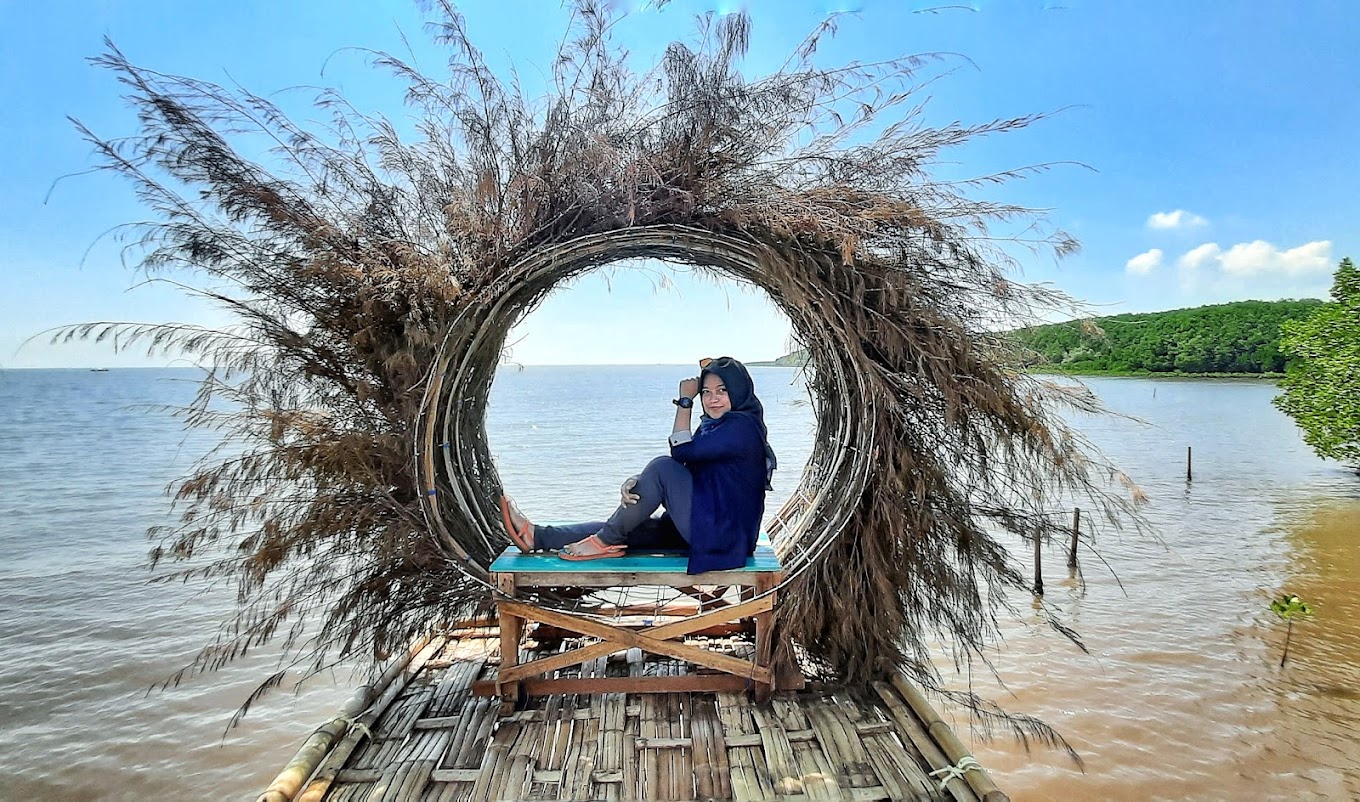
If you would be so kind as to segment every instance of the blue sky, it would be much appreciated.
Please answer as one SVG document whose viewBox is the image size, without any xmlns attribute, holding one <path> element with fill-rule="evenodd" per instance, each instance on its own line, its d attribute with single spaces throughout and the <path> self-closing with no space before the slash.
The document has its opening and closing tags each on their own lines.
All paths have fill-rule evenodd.
<svg viewBox="0 0 1360 802">
<path fill-rule="evenodd" d="M 975 175 L 1038 163 L 1078 162 L 983 195 L 1047 210 L 1051 220 L 1083 241 L 1082 253 L 1056 264 L 1048 256 L 1024 257 L 1023 278 L 1052 284 L 1089 303 L 1096 313 L 1157 310 L 1248 298 L 1323 297 L 1340 257 L 1360 255 L 1360 148 L 1360 62 L 1347 38 L 1360 27 L 1360 4 L 1345 0 L 1178 2 L 1043 0 L 960 3 L 774 0 L 742 4 L 675 0 L 658 11 L 635 0 L 618 32 L 640 67 L 650 66 L 668 40 L 691 33 L 695 13 L 747 9 L 755 28 L 746 70 L 753 76 L 778 65 L 807 32 L 831 11 L 856 10 L 819 54 L 823 65 L 939 50 L 959 54 L 950 73 L 931 86 L 929 123 L 976 122 L 1036 112 L 1058 112 L 1025 131 L 977 142 L 950 155 L 949 175 Z M 412 2 L 204 2 L 138 1 L 0 2 L 0 368 L 162 364 L 138 353 L 114 355 L 106 345 L 19 343 L 52 326 L 91 320 L 225 322 L 222 317 L 164 286 L 145 286 L 120 260 L 119 243 L 105 232 L 147 217 L 125 184 L 107 174 L 77 175 L 95 163 L 67 117 L 79 118 L 105 137 L 131 134 L 135 123 L 111 76 L 87 63 L 108 35 L 134 62 L 153 69 L 242 86 L 273 97 L 301 119 L 316 119 L 303 86 L 338 86 L 359 108 L 401 117 L 400 87 L 349 47 L 404 51 L 403 32 L 423 65 L 437 66 L 440 53 L 424 39 L 420 12 Z M 514 360 L 524 363 L 684 363 L 722 351 L 749 359 L 773 358 L 788 344 L 788 325 L 763 297 L 736 284 L 651 265 L 598 272 L 555 294 L 515 333 Z M 553 0 L 496 0 L 462 5 L 474 38 L 499 70 L 515 66 L 526 86 L 534 87 L 556 49 L 567 13 Z"/>
</svg>

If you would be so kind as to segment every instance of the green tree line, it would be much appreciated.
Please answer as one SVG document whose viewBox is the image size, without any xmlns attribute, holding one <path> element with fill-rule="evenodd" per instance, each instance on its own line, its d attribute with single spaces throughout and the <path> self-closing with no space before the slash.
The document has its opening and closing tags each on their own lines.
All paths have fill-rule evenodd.
<svg viewBox="0 0 1360 802">
<path fill-rule="evenodd" d="M 1294 360 L 1290 363 L 1287 376 L 1281 383 L 1282 394 L 1275 399 L 1276 406 L 1294 419 L 1303 432 L 1304 440 L 1322 457 L 1343 461 L 1360 471 L 1360 270 L 1348 256 L 1338 266 L 1331 291 L 1332 302 L 1318 306 L 1304 319 L 1285 324 L 1282 347 Z"/>
<path fill-rule="evenodd" d="M 1020 344 L 1034 353 L 1034 366 L 1051 365 L 1078 373 L 1093 372 L 1283 373 L 1290 358 L 1280 347 L 1282 323 L 1303 319 L 1323 303 L 1318 299 L 1272 301 L 1246 301 L 1151 313 L 1125 314 L 1025 328 L 1012 333 Z"/>
</svg>

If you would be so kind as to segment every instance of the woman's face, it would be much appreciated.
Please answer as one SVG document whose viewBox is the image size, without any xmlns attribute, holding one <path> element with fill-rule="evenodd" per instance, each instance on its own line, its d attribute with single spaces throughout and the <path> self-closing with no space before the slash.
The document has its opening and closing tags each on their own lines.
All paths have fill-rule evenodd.
<svg viewBox="0 0 1360 802">
<path fill-rule="evenodd" d="M 727 390 L 719 376 L 715 373 L 710 372 L 705 376 L 701 393 L 701 403 L 706 414 L 711 418 L 716 419 L 720 418 L 731 409 L 731 404 Z"/>
</svg>

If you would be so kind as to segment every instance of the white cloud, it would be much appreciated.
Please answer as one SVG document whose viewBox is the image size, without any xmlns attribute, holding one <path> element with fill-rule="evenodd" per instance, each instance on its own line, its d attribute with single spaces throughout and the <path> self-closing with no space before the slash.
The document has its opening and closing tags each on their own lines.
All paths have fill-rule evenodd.
<svg viewBox="0 0 1360 802">
<path fill-rule="evenodd" d="M 1225 251 L 1216 243 L 1205 243 L 1183 254 L 1177 261 L 1183 272 L 1216 269 L 1225 277 L 1299 277 L 1328 274 L 1332 269 L 1331 241 L 1315 241 L 1284 251 L 1263 240 L 1256 241 L 1237 244 Z"/>
<path fill-rule="evenodd" d="M 1203 217 L 1181 209 L 1168 212 L 1158 212 L 1150 215 L 1147 221 L 1147 226 L 1152 229 L 1184 229 L 1205 226 L 1209 222 Z"/>
<path fill-rule="evenodd" d="M 1126 264 L 1126 272 L 1130 274 L 1145 275 L 1162 265 L 1164 255 L 1161 249 L 1154 248 L 1129 259 Z"/>
<path fill-rule="evenodd" d="M 1329 273 L 1332 269 L 1331 241 L 1315 241 L 1292 249 L 1281 251 L 1262 239 L 1249 243 L 1237 244 L 1221 256 L 1221 265 L 1224 272 L 1231 275 L 1246 276 L 1269 274 L 1281 274 L 1289 276 L 1298 276 Z"/>
<path fill-rule="evenodd" d="M 1197 270 L 1209 266 L 1219 259 L 1222 252 L 1217 243 L 1206 243 L 1195 248 L 1182 255 L 1178 261 L 1179 266 L 1185 270 Z"/>
</svg>

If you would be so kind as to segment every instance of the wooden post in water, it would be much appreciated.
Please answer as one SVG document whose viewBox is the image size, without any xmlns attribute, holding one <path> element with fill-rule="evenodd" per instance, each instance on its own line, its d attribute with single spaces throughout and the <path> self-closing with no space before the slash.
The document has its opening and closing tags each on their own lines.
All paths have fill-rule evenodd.
<svg viewBox="0 0 1360 802">
<path fill-rule="evenodd" d="M 1192 482 L 1192 447 L 1187 446 L 1186 475 L 1186 482 Z"/>
<path fill-rule="evenodd" d="M 1044 592 L 1041 563 L 1041 538 L 1040 533 L 1036 531 L 1034 534 L 1034 594 L 1037 596 L 1043 596 Z"/>
<path fill-rule="evenodd" d="M 1068 559 L 1068 565 L 1069 569 L 1075 569 L 1077 566 L 1077 553 L 1080 529 L 1081 513 L 1079 508 L 1074 508 L 1071 543 Z"/>
</svg>

